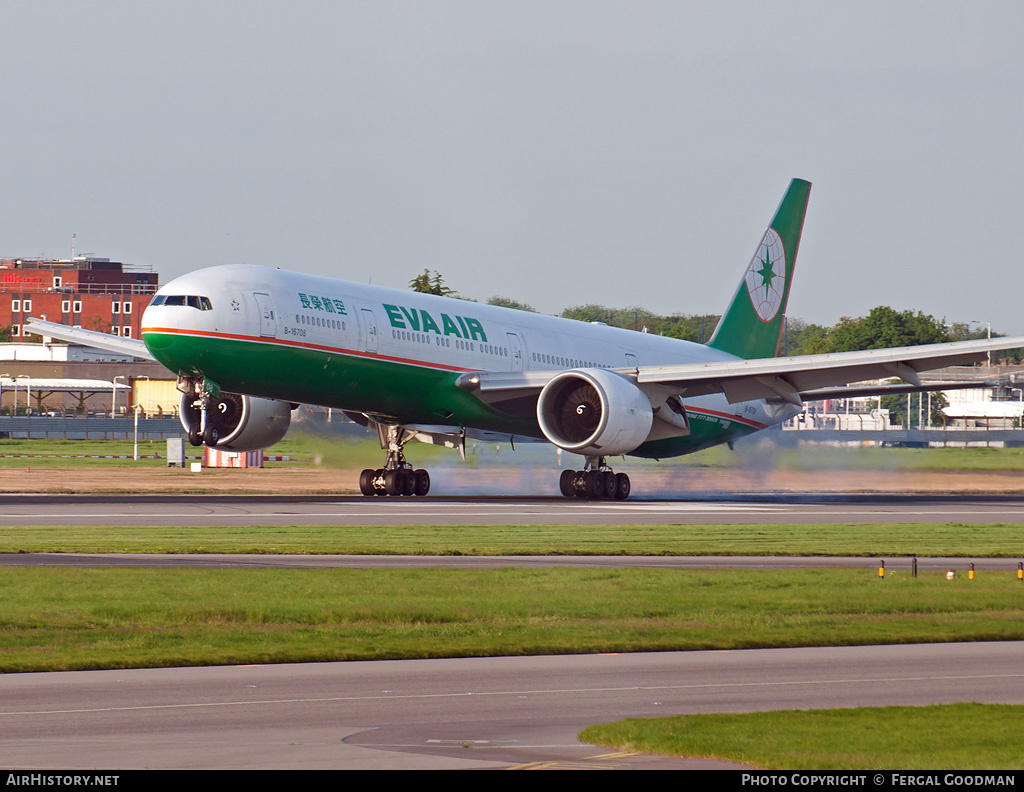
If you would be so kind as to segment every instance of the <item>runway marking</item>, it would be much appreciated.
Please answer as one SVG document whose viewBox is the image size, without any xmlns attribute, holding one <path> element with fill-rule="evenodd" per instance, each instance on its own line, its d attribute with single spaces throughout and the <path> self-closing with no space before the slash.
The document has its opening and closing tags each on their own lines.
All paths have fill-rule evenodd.
<svg viewBox="0 0 1024 792">
<path fill-rule="evenodd" d="M 533 695 L 577 695 L 587 693 L 605 693 L 641 691 L 704 690 L 736 688 L 775 688 L 801 686 L 929 681 L 963 681 L 989 679 L 1024 679 L 1024 673 L 1002 674 L 931 676 L 807 680 L 665 685 L 638 685 L 590 688 L 568 688 L 515 691 L 498 691 L 484 692 L 466 691 L 445 693 L 328 697 L 320 698 L 288 698 L 264 700 L 97 707 L 79 709 L 0 712 L 0 717 L 62 715 L 111 712 L 144 711 L 239 706 L 259 706 L 285 704 L 305 704 L 397 700 L 414 700 Z"/>
<path fill-rule="evenodd" d="M 520 741 L 515 739 L 501 740 L 462 739 L 461 739 L 426 739 L 425 744 L 464 745 L 499 745 L 514 744 L 513 747 L 520 747 Z"/>
<path fill-rule="evenodd" d="M 639 762 L 652 762 L 662 760 L 667 757 L 657 755 L 628 751 L 584 757 L 576 760 L 554 760 L 540 761 L 510 766 L 505 770 L 535 770 L 558 769 L 596 770 L 612 770 L 621 765 Z"/>
</svg>

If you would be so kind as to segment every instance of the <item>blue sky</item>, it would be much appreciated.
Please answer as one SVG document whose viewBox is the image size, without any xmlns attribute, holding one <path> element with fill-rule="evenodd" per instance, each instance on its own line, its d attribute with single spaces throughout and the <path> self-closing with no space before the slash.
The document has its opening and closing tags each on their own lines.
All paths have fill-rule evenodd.
<svg viewBox="0 0 1024 792">
<path fill-rule="evenodd" d="M 687 313 L 718 312 L 725 308 L 791 176 L 814 182 L 789 314 L 825 324 L 884 304 L 1024 335 L 1015 235 L 1024 212 L 1024 59 L 1018 54 L 1024 11 L 1012 2 L 516 2 L 112 2 L 0 2 L 2 12 L 0 170 L 0 256 L 69 256 L 74 233 L 77 251 L 155 267 L 167 279 L 201 267 L 243 261 L 401 287 L 426 268 L 440 271 L 450 286 L 470 297 L 509 296 L 549 313 L 583 303 Z"/>
</svg>

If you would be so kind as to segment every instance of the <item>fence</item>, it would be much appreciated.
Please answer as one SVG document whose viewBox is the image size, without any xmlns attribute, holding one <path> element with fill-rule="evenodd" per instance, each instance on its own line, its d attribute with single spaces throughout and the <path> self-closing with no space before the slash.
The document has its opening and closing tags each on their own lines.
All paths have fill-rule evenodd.
<svg viewBox="0 0 1024 792">
<path fill-rule="evenodd" d="M 133 415 L 125 417 L 97 417 L 0 416 L 0 438 L 23 439 L 128 439 L 135 437 L 135 420 Z M 184 431 L 177 417 L 145 418 L 140 416 L 138 423 L 138 438 L 161 439 L 183 435 Z"/>
</svg>

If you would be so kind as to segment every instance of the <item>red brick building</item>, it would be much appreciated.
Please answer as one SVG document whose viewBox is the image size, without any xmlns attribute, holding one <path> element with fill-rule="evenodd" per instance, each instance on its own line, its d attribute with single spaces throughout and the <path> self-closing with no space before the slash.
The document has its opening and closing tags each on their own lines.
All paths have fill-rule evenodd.
<svg viewBox="0 0 1024 792">
<path fill-rule="evenodd" d="M 12 341 L 23 341 L 23 326 L 30 316 L 125 337 L 140 338 L 141 314 L 158 288 L 158 274 L 148 267 L 129 265 L 103 258 L 77 257 L 71 260 L 15 259 L 0 260 L 0 330 L 9 327 Z"/>
</svg>

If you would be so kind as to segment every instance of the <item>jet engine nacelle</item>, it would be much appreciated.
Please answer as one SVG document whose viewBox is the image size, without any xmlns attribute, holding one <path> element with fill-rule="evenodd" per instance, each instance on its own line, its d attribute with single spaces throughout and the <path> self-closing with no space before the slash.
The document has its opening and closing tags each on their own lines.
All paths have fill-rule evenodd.
<svg viewBox="0 0 1024 792">
<path fill-rule="evenodd" d="M 538 399 L 537 411 L 540 428 L 550 441 L 564 450 L 590 456 L 608 456 L 628 453 L 644 442 L 652 428 L 653 412 L 649 399 L 630 379 L 614 372 L 601 369 L 578 369 L 559 374 L 544 387 Z"/>
<path fill-rule="evenodd" d="M 218 397 L 210 396 L 206 422 L 216 428 L 217 440 L 214 447 L 227 451 L 247 452 L 263 449 L 276 443 L 284 437 L 290 425 L 291 404 L 287 402 L 222 392 Z M 180 404 L 179 416 L 184 429 L 193 437 L 200 437 L 201 412 L 193 403 L 196 397 L 183 393 Z"/>
</svg>

